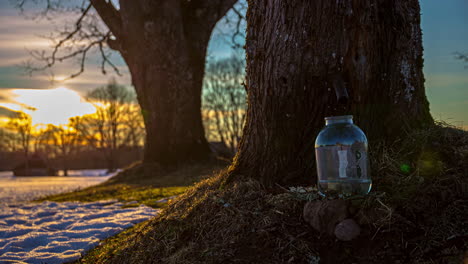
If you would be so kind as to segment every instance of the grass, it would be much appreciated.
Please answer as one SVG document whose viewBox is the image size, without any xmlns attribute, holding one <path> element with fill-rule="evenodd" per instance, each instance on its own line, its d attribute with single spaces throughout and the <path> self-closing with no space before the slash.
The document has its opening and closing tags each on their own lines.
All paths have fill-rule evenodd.
<svg viewBox="0 0 468 264">
<path fill-rule="evenodd" d="M 101 185 L 80 190 L 69 193 L 60 194 L 39 199 L 38 201 L 45 201 L 45 200 L 58 202 L 71 201 L 90 202 L 104 200 L 116 199 L 121 202 L 137 202 L 124 206 L 127 207 L 135 207 L 143 204 L 155 208 L 159 208 L 163 207 L 168 203 L 159 201 L 164 198 L 169 197 L 176 196 L 184 192 L 187 188 L 187 186 L 164 187 L 142 187 L 126 184 L 114 184 L 110 185 Z"/>
<path fill-rule="evenodd" d="M 190 164 L 182 167 L 176 170 L 168 171 L 163 171 L 157 170 L 150 166 L 149 168 L 137 163 L 130 166 L 122 173 L 101 184 L 83 189 L 68 193 L 47 196 L 37 200 L 38 202 L 43 201 L 53 201 L 58 202 L 71 201 L 90 202 L 102 200 L 115 199 L 121 202 L 134 202 L 125 206 L 138 206 L 142 204 L 155 208 L 166 207 L 167 201 L 164 202 L 158 201 L 164 198 L 176 196 L 186 191 L 187 187 L 199 180 L 207 177 L 217 170 L 221 169 L 226 164 L 222 161 L 216 160 L 202 164 Z"/>
<path fill-rule="evenodd" d="M 114 236 L 113 236 L 102 241 L 98 247 L 89 251 L 83 258 L 72 263 L 85 263 L 90 264 L 99 263 L 105 262 L 111 259 L 119 256 L 119 250 L 121 249 L 122 245 L 129 244 L 136 240 L 139 235 L 141 235 L 145 228 L 149 223 L 149 221 L 144 221 L 146 222 L 139 223 Z"/>
<path fill-rule="evenodd" d="M 354 207 L 352 216 L 362 227 L 361 235 L 351 242 L 341 242 L 332 237 L 320 234 L 307 225 L 302 218 L 303 205 L 309 200 L 320 199 L 314 191 L 304 194 L 281 189 L 273 191 L 264 189 L 256 180 L 240 179 L 227 186 L 223 185 L 227 172 L 216 173 L 191 187 L 168 204 L 159 216 L 106 241 L 79 261 L 83 263 L 387 263 L 461 263 L 468 245 L 468 227 L 465 222 L 468 217 L 468 136 L 465 132 L 441 125 L 422 131 L 417 131 L 392 144 L 371 144 L 372 170 L 374 189 L 368 197 L 353 200 Z"/>
<path fill-rule="evenodd" d="M 316 195 L 300 195 L 286 191 L 270 192 L 253 180 L 240 180 L 225 188 L 221 185 L 227 173 L 219 173 L 197 184 L 178 197 L 158 216 L 140 230 L 140 235 L 133 237 L 130 244 L 126 245 L 122 243 L 114 250 L 113 257 L 93 258 L 92 263 L 316 263 L 427 263 L 460 263 L 467 245 L 468 228 L 465 223 L 468 218 L 468 169 L 468 134 L 449 127 L 438 126 L 424 131 L 418 131 L 393 145 L 373 144 L 372 155 L 372 169 L 375 188 L 372 194 L 360 200 L 353 217 L 360 223 L 362 230 L 361 236 L 353 242 L 340 242 L 331 237 L 321 235 L 308 226 L 302 219 L 302 209 L 307 199 L 317 199 Z"/>
<path fill-rule="evenodd" d="M 189 164 L 179 168 L 177 170 L 163 171 L 156 167 L 152 166 L 143 166 L 138 163 L 132 165 L 125 169 L 124 172 L 101 184 L 72 192 L 48 196 L 37 200 L 37 202 L 46 201 L 52 201 L 59 202 L 72 201 L 89 202 L 102 200 L 115 199 L 121 202 L 134 202 L 123 207 L 135 207 L 143 204 L 155 208 L 162 208 L 166 207 L 170 199 L 163 202 L 159 201 L 164 198 L 180 195 L 186 191 L 193 183 L 208 177 L 226 166 L 226 161 L 216 159 L 205 163 L 195 164 Z M 83 258 L 74 263 L 101 263 L 118 256 L 122 246 L 136 241 L 138 237 L 144 233 L 150 221 L 145 221 L 134 226 L 116 235 L 102 241 L 100 245 L 94 249 L 90 250 Z"/>
</svg>

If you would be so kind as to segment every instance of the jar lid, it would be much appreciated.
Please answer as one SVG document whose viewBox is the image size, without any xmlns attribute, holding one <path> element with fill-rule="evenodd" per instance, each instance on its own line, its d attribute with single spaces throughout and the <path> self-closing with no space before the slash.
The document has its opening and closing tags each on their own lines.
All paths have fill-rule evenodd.
<svg viewBox="0 0 468 264">
<path fill-rule="evenodd" d="M 326 121 L 331 120 L 338 120 L 349 119 L 353 119 L 353 115 L 345 115 L 341 116 L 335 116 L 325 117 L 325 119 Z"/>
</svg>

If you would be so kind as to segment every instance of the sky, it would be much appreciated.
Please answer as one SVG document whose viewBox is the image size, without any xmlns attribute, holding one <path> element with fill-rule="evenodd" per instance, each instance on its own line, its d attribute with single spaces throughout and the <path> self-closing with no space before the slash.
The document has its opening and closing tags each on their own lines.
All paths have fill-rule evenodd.
<svg viewBox="0 0 468 264">
<path fill-rule="evenodd" d="M 63 17 L 57 20 L 35 20 L 27 19 L 11 4 L 12 0 L 0 0 L 0 117 L 9 113 L 8 109 L 23 110 L 33 107 L 38 110 L 31 112 L 36 123 L 44 122 L 53 115 L 55 124 L 66 123 L 67 118 L 72 115 L 92 111 L 82 97 L 89 91 L 95 88 L 106 84 L 111 77 L 115 77 L 120 84 L 130 84 L 130 79 L 127 68 L 117 53 L 112 55 L 123 76 L 112 74 L 103 75 L 100 70 L 98 61 L 92 57 L 86 66 L 84 74 L 74 79 L 63 82 L 59 81 L 51 82 L 51 72 L 37 73 L 31 76 L 22 71 L 20 65 L 26 61 L 31 59 L 30 50 L 50 50 L 50 42 L 42 37 L 50 34 L 55 28 L 63 26 L 64 22 L 73 20 L 72 16 Z M 454 58 L 454 52 L 468 52 L 468 0 L 421 0 L 422 25 L 425 66 L 424 70 L 426 81 L 426 92 L 434 118 L 444 120 L 457 126 L 462 126 L 468 130 L 468 68 L 463 67 L 468 64 Z M 209 45 L 208 53 L 209 57 L 228 57 L 231 53 L 230 46 L 221 32 L 226 32 L 226 28 L 221 21 L 215 30 Z M 53 78 L 59 80 L 77 70 L 77 66 L 72 63 L 62 63 L 53 69 Z M 50 96 L 59 93 L 60 97 Z"/>
<path fill-rule="evenodd" d="M 454 59 L 454 52 L 463 52 L 468 54 L 468 0 L 449 0 L 445 1 L 435 0 L 421 0 L 424 56 L 424 68 L 426 93 L 430 104 L 431 113 L 435 119 L 441 119 L 451 123 L 457 126 L 462 126 L 468 130 L 468 68 L 465 68 L 468 64 Z"/>
</svg>

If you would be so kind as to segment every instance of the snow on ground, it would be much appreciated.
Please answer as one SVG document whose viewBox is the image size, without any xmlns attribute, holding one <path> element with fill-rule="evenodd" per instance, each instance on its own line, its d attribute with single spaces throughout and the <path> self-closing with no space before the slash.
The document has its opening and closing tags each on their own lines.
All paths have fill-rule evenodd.
<svg viewBox="0 0 468 264">
<path fill-rule="evenodd" d="M 86 169 L 82 170 L 69 170 L 68 172 L 68 176 L 111 176 L 115 175 L 119 172 L 123 170 L 119 169 L 117 170 L 113 173 L 109 174 L 107 173 L 107 169 Z M 63 176 L 63 172 L 61 169 L 59 172 L 59 176 Z"/>
<path fill-rule="evenodd" d="M 111 174 L 106 176 L 96 176 L 105 174 L 105 170 L 85 170 L 81 171 L 70 171 L 73 176 L 59 177 L 55 176 L 47 177 L 16 177 L 10 172 L 0 172 L 0 204 L 7 203 L 14 203 L 28 201 L 44 196 L 49 195 L 72 191 L 78 189 L 87 187 L 98 184 L 108 179 L 115 174 Z"/>
<path fill-rule="evenodd" d="M 156 215 L 158 210 L 143 206 L 131 208 L 122 208 L 123 204 L 116 201 L 103 201 L 91 203 L 68 202 L 62 203 L 49 202 L 31 203 L 29 201 L 43 196 L 76 190 L 100 183 L 114 175 L 102 176 L 106 172 L 101 170 L 89 170 L 87 171 L 70 171 L 73 176 L 61 177 L 14 177 L 11 172 L 0 172 L 0 263 L 60 263 L 72 261 L 80 258 L 82 254 L 98 245 L 99 241 L 116 234 L 137 223 L 148 219 Z"/>
<path fill-rule="evenodd" d="M 24 204 L 20 206 L 4 206 L 0 212 L 0 263 L 19 263 L 23 262 L 30 263 L 46 263 L 50 264 L 67 262 L 79 259 L 82 254 L 98 245 L 101 240 L 116 234 L 135 224 L 148 219 L 156 215 L 158 210 L 143 206 L 132 208 L 121 208 L 122 204 L 115 201 L 100 201 L 102 202 L 86 203 L 66 202 L 62 203 L 48 202 L 37 204 Z"/>
</svg>

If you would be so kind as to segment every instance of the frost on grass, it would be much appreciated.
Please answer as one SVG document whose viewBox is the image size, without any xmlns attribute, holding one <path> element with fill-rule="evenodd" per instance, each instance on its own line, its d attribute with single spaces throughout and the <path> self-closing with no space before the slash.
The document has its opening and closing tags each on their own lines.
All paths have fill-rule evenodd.
<svg viewBox="0 0 468 264">
<path fill-rule="evenodd" d="M 99 241 L 114 235 L 138 223 L 148 219 L 156 215 L 159 211 L 143 205 L 132 208 L 122 208 L 123 204 L 116 201 L 101 201 L 90 203 L 66 202 L 65 203 L 45 202 L 38 204 L 6 205 L 0 205 L 0 263 L 13 262 L 40 263 L 63 263 L 79 259 L 84 253 L 98 245 Z"/>
</svg>

